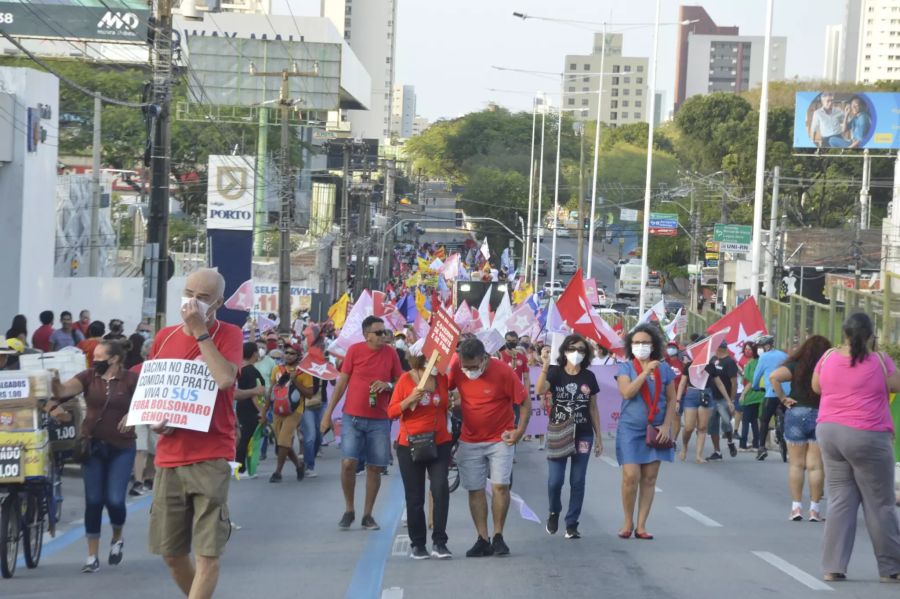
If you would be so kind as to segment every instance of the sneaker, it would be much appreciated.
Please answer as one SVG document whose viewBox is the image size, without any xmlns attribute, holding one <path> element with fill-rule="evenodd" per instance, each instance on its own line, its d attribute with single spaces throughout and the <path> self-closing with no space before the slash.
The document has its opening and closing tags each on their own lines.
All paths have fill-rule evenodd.
<svg viewBox="0 0 900 599">
<path fill-rule="evenodd" d="M 339 529 L 346 530 L 350 528 L 355 519 L 355 512 L 349 511 L 344 513 L 339 523 Z"/>
<path fill-rule="evenodd" d="M 305 469 L 304 465 L 300 464 L 302 465 L 296 468 L 296 473 L 297 479 L 298 481 L 302 481 L 304 477 L 305 473 Z"/>
<path fill-rule="evenodd" d="M 435 543 L 432 548 L 431 557 L 438 559 L 452 559 L 452 554 L 445 544 L 439 544 Z"/>
<path fill-rule="evenodd" d="M 153 479 L 145 479 L 143 482 L 143 487 L 145 491 L 152 491 L 153 487 Z"/>
<path fill-rule="evenodd" d="M 364 515 L 362 519 L 361 524 L 362 528 L 369 530 L 380 530 L 380 527 L 371 515 Z"/>
<path fill-rule="evenodd" d="M 308 478 L 315 478 L 318 476 L 317 475 L 316 471 L 312 468 L 307 468 L 305 471 L 305 476 Z"/>
<path fill-rule="evenodd" d="M 803 520 L 803 519 L 800 507 L 792 510 L 789 517 L 789 521 L 799 522 Z"/>
<path fill-rule="evenodd" d="M 808 514 L 808 521 L 813 522 L 821 522 L 825 520 L 821 515 L 819 511 L 811 509 Z"/>
<path fill-rule="evenodd" d="M 707 457 L 707 461 L 721 461 L 723 458 L 722 454 L 718 452 L 714 452 L 709 456 Z"/>
<path fill-rule="evenodd" d="M 765 460 L 767 458 L 768 452 L 766 448 L 762 447 L 758 449 L 757 453 L 756 460 L 761 461 Z"/>
<path fill-rule="evenodd" d="M 89 556 L 86 561 L 81 571 L 83 573 L 94 573 L 98 571 L 100 567 L 99 560 L 96 556 Z"/>
<path fill-rule="evenodd" d="M 466 553 L 466 557 L 486 557 L 494 555 L 494 550 L 491 544 L 488 540 L 479 537 L 473 546 Z"/>
<path fill-rule="evenodd" d="M 269 480 L 270 483 L 278 483 L 282 482 L 282 475 L 276 472 L 271 475 L 271 476 Z"/>
<path fill-rule="evenodd" d="M 128 495 L 134 497 L 141 496 L 145 494 L 144 488 L 142 483 L 135 481 L 131 486 L 129 490 Z"/>
<path fill-rule="evenodd" d="M 497 556 L 508 556 L 510 552 L 509 548 L 506 544 L 503 538 L 502 534 L 495 534 L 493 538 L 492 545 L 493 553 Z"/>
<path fill-rule="evenodd" d="M 550 513 L 547 520 L 546 529 L 547 533 L 553 535 L 558 531 L 558 527 L 559 513 Z"/>
<path fill-rule="evenodd" d="M 729 453 L 732 458 L 736 457 L 738 452 L 736 447 L 734 443 L 733 442 L 729 443 L 728 444 Z"/>
<path fill-rule="evenodd" d="M 567 526 L 566 530 L 565 539 L 580 539 L 581 536 L 578 530 L 577 524 L 573 526 Z"/>
<path fill-rule="evenodd" d="M 111 543 L 109 556 L 108 561 L 109 565 L 113 566 L 117 565 L 122 562 L 123 556 L 124 541 L 125 540 L 121 539 L 113 543 Z"/>
<path fill-rule="evenodd" d="M 422 560 L 429 559 L 430 555 L 424 546 L 415 546 L 411 548 L 410 557 L 414 560 Z"/>
</svg>

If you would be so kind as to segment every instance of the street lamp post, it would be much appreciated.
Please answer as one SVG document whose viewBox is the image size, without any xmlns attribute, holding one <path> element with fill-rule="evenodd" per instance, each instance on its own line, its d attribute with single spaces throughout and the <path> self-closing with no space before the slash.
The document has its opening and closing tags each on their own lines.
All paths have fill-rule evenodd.
<svg viewBox="0 0 900 599">
<path fill-rule="evenodd" d="M 638 307 L 639 313 L 643 313 L 646 301 L 646 292 L 648 276 L 648 257 L 652 169 L 655 106 L 656 102 L 656 77 L 660 13 L 660 0 L 656 0 L 653 52 L 650 58 L 650 78 L 649 85 L 650 105 L 648 113 L 648 134 L 647 159 L 644 204 L 644 226 L 642 242 L 641 267 L 641 278 L 639 302 Z"/>
<path fill-rule="evenodd" d="M 561 167 L 560 161 L 561 151 L 562 123 L 562 100 L 564 88 L 564 75 L 560 75 L 560 96 L 561 100 L 558 115 L 558 123 L 557 140 L 554 203 L 553 228 L 551 251 L 550 275 L 551 286 L 555 281 L 556 259 L 557 234 L 558 226 L 559 204 L 559 183 Z"/>
<path fill-rule="evenodd" d="M 590 212 L 590 222 L 588 248 L 587 278 L 591 278 L 593 257 L 593 250 L 595 231 L 595 218 L 598 178 L 599 146 L 600 140 L 603 81 L 602 75 L 598 81 L 597 104 L 597 111 L 594 146 L 592 194 Z M 604 73 L 605 69 L 606 42 L 607 38 L 606 23 L 604 23 L 602 35 L 600 71 Z"/>
<path fill-rule="evenodd" d="M 539 274 L 540 244 L 542 225 L 542 201 L 543 181 L 544 159 L 545 126 L 546 108 L 546 103 L 543 103 L 541 113 L 541 131 L 540 154 L 538 184 L 538 195 L 535 232 L 534 265 L 534 289 L 536 292 L 539 288 Z"/>
<path fill-rule="evenodd" d="M 529 187 L 528 202 L 527 225 L 524 245 L 523 249 L 524 257 L 524 272 L 527 280 L 529 263 L 531 235 L 532 220 L 534 181 L 534 173 L 535 167 L 534 163 L 537 108 L 537 97 L 535 96 L 532 101 L 532 120 L 531 143 L 531 155 L 529 165 Z"/>
</svg>

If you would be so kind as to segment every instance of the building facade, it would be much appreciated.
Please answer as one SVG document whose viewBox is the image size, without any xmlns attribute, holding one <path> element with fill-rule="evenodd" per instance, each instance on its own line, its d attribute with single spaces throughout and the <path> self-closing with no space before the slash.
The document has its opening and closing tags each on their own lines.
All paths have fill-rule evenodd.
<svg viewBox="0 0 900 599">
<path fill-rule="evenodd" d="M 676 73 L 674 110 L 677 111 L 686 98 L 686 93 L 688 73 L 688 58 L 691 36 L 696 35 L 711 35 L 734 36 L 738 35 L 740 29 L 736 26 L 718 26 L 701 6 L 679 6 L 679 12 L 678 21 L 685 24 L 679 26 L 676 54 Z"/>
<path fill-rule="evenodd" d="M 843 26 L 840 25 L 826 26 L 825 41 L 823 79 L 827 81 L 835 83 L 841 80 L 842 58 L 841 50 L 844 33 Z"/>
<path fill-rule="evenodd" d="M 597 117 L 599 84 L 603 85 L 600 118 L 601 122 L 614 126 L 646 121 L 650 102 L 648 91 L 648 57 L 627 57 L 622 55 L 623 34 L 606 34 L 605 61 L 603 33 L 595 33 L 592 53 L 588 55 L 567 55 L 565 59 L 564 72 L 563 108 L 570 111 L 574 119 L 580 121 L 595 121 Z M 601 76 L 601 60 L 606 75 Z"/>
<path fill-rule="evenodd" d="M 764 38 L 760 36 L 691 35 L 689 41 L 685 88 L 685 100 L 694 95 L 718 92 L 740 93 L 758 86 L 762 83 L 763 68 Z M 769 81 L 784 80 L 785 70 L 785 62 L 786 38 L 773 36 L 771 45 Z"/>
<path fill-rule="evenodd" d="M 858 83 L 870 84 L 882 80 L 895 80 L 900 78 L 900 0 L 848 0 L 846 30 L 853 28 L 858 31 L 858 45 L 856 55 L 855 75 L 854 79 L 847 77 L 847 81 L 854 80 Z M 858 18 L 858 27 L 854 27 L 853 17 Z"/>
<path fill-rule="evenodd" d="M 321 15 L 332 21 L 370 75 L 372 84 L 371 99 L 368 110 L 349 110 L 342 118 L 349 120 L 353 137 L 361 138 L 388 139 L 391 133 L 391 111 L 395 72 L 396 28 L 397 20 L 397 0 L 321 0 Z"/>
<path fill-rule="evenodd" d="M 425 131 L 429 127 L 431 123 L 426 117 L 416 116 L 413 123 L 413 136 L 418 135 Z"/>
<path fill-rule="evenodd" d="M 396 84 L 393 86 L 391 110 L 391 136 L 403 139 L 411 137 L 416 133 L 414 133 L 416 114 L 416 95 L 414 86 L 408 85 Z"/>
</svg>

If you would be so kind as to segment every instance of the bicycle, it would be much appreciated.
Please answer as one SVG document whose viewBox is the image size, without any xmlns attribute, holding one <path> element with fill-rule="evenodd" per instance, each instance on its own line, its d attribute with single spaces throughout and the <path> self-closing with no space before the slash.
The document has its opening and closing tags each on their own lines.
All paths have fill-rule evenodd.
<svg viewBox="0 0 900 599">
<path fill-rule="evenodd" d="M 450 415 L 452 442 L 450 454 L 450 460 L 448 468 L 448 475 L 449 491 L 452 493 L 459 487 L 460 481 L 459 469 L 456 460 L 456 456 L 459 445 L 459 438 L 461 434 L 461 428 L 462 422 L 461 418 L 451 412 Z"/>
<path fill-rule="evenodd" d="M 785 409 L 781 404 L 776 408 L 775 419 L 776 424 L 775 429 L 775 435 L 776 441 L 779 446 L 780 451 L 783 462 L 787 463 L 788 454 L 787 449 L 787 445 L 784 433 Z"/>
<path fill-rule="evenodd" d="M 4 578 L 12 578 L 16 569 L 20 542 L 24 547 L 24 556 L 26 567 L 32 569 L 38 567 L 43 547 L 43 535 L 49 520 L 55 522 L 48 505 L 51 483 L 46 477 L 35 477 L 24 482 L 0 484 L 0 491 L 6 495 L 0 504 L 0 574 Z"/>
</svg>

